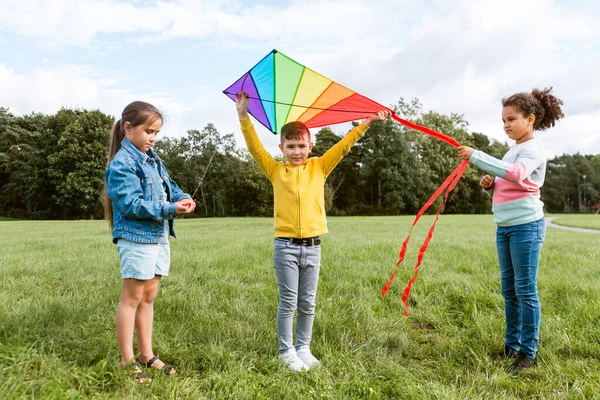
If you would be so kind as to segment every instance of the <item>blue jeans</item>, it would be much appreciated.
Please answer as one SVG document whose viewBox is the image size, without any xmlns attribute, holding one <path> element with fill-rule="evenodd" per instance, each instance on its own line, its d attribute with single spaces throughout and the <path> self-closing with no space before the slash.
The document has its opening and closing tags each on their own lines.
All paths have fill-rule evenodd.
<svg viewBox="0 0 600 400">
<path fill-rule="evenodd" d="M 312 246 L 301 246 L 284 239 L 275 239 L 274 250 L 274 267 L 278 283 L 279 295 L 279 305 L 277 315 L 277 324 L 279 351 L 282 353 L 294 347 L 293 342 L 293 319 L 296 308 L 298 312 L 296 324 L 296 349 L 306 346 L 310 346 L 316 301 L 316 296 L 320 266 L 320 245 Z"/>
<path fill-rule="evenodd" d="M 540 304 L 537 289 L 537 275 L 540 251 L 544 240 L 546 228 L 545 223 L 545 217 L 540 220 L 525 224 L 507 227 L 497 226 L 496 243 L 500 268 L 502 294 L 505 301 L 506 327 L 506 334 L 505 344 L 514 351 L 520 350 L 527 357 L 533 360 L 536 356 L 539 338 L 540 320 Z"/>
</svg>

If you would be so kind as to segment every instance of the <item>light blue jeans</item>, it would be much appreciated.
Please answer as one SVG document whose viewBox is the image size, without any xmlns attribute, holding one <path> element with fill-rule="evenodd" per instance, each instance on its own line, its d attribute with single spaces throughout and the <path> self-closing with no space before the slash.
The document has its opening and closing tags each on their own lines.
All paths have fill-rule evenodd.
<svg viewBox="0 0 600 400">
<path fill-rule="evenodd" d="M 159 243 L 140 243 L 121 238 L 116 242 L 120 257 L 120 266 L 122 279 L 127 279 L 148 280 L 153 279 L 155 275 L 168 276 L 170 265 L 169 224 L 167 220 L 164 223 L 164 235 L 159 239 Z"/>
<path fill-rule="evenodd" d="M 294 347 L 293 342 L 293 318 L 297 308 L 298 314 L 296 324 L 296 349 L 305 346 L 310 346 L 314 316 L 317 289 L 320 266 L 320 245 L 314 246 L 304 246 L 293 244 L 290 240 L 282 239 L 275 239 L 274 248 L 274 268 L 278 283 L 279 295 L 279 305 L 277 315 L 277 324 L 279 352 L 282 353 Z"/>
<path fill-rule="evenodd" d="M 540 252 L 544 240 L 546 228 L 545 219 L 541 218 L 537 221 L 525 224 L 507 227 L 497 226 L 496 243 L 500 267 L 502 293 L 505 300 L 506 328 L 505 344 L 514 351 L 520 350 L 527 357 L 533 360 L 536 356 L 539 341 L 540 319 L 540 304 L 537 289 L 537 276 Z"/>
</svg>

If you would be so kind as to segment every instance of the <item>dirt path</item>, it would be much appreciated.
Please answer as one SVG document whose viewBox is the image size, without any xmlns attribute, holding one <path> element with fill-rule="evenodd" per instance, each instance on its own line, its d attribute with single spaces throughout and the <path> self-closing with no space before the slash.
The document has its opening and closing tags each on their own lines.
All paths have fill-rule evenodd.
<svg viewBox="0 0 600 400">
<path fill-rule="evenodd" d="M 600 234 L 600 230 L 583 228 L 573 227 L 571 227 L 555 224 L 551 221 L 557 217 L 546 217 L 546 222 L 548 227 L 551 227 L 566 230 L 581 232 L 590 233 Z"/>
</svg>

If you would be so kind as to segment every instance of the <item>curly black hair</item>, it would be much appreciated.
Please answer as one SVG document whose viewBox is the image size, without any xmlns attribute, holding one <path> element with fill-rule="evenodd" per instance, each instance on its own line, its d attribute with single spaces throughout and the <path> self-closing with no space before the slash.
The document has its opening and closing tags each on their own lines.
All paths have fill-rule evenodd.
<svg viewBox="0 0 600 400">
<path fill-rule="evenodd" d="M 555 126 L 556 121 L 564 117 L 561 107 L 563 104 L 562 100 L 551 94 L 552 87 L 541 90 L 537 89 L 533 89 L 531 93 L 524 92 L 515 94 L 509 97 L 501 99 L 503 107 L 508 106 L 513 106 L 526 117 L 531 114 L 535 114 L 534 130 L 545 130 L 551 127 Z"/>
</svg>

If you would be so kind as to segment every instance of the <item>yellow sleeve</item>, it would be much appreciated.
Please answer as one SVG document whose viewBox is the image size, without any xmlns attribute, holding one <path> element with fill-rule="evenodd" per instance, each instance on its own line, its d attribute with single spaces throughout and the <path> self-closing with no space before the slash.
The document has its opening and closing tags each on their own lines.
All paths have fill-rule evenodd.
<svg viewBox="0 0 600 400">
<path fill-rule="evenodd" d="M 328 150 L 324 155 L 319 158 L 319 161 L 323 169 L 324 176 L 327 177 L 343 157 L 347 155 L 351 148 L 358 140 L 364 136 L 369 127 L 365 124 L 361 123 L 337 143 Z"/>
<path fill-rule="evenodd" d="M 264 173 L 265 173 L 269 180 L 271 180 L 277 168 L 278 164 L 273 158 L 270 153 L 268 153 L 259 139 L 254 127 L 249 117 L 240 120 L 241 129 L 247 146 L 252 156 Z"/>
</svg>

